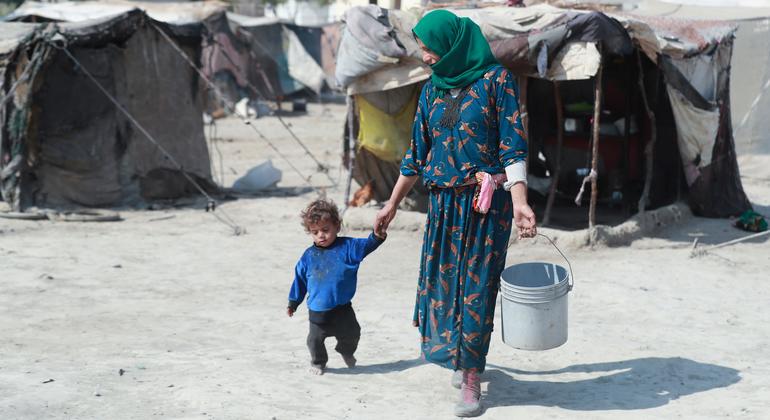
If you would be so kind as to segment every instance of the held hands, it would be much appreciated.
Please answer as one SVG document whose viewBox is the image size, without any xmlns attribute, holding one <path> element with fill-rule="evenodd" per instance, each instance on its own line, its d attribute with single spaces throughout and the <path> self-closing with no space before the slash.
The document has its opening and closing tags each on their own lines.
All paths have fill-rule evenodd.
<svg viewBox="0 0 770 420">
<path fill-rule="evenodd" d="M 523 204 L 521 205 L 514 205 L 514 222 L 518 231 L 518 239 L 528 238 L 532 238 L 537 235 L 536 218 L 535 213 L 528 204 Z"/>
<path fill-rule="evenodd" d="M 387 229 L 391 221 L 394 219 L 397 209 L 388 202 L 377 214 L 374 222 L 373 229 L 376 236 L 383 238 L 387 236 Z"/>
</svg>

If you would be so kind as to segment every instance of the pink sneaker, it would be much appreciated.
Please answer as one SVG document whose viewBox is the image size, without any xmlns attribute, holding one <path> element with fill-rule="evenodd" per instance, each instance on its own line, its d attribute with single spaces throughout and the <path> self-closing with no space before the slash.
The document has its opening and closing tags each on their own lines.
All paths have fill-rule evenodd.
<svg viewBox="0 0 770 420">
<path fill-rule="evenodd" d="M 480 401 L 481 395 L 480 378 L 478 372 L 474 370 L 463 370 L 463 380 L 461 390 L 460 400 L 455 407 L 455 415 L 459 417 L 475 417 L 481 414 L 481 406 Z"/>
</svg>

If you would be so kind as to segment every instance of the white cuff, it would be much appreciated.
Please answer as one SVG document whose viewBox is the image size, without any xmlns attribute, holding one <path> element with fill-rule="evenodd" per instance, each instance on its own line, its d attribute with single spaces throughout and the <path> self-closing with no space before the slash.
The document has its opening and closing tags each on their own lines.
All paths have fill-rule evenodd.
<svg viewBox="0 0 770 420">
<path fill-rule="evenodd" d="M 503 186 L 506 191 L 508 191 L 517 183 L 521 182 L 527 185 L 526 161 L 518 161 L 511 165 L 505 167 L 505 169 L 507 180 Z"/>
</svg>

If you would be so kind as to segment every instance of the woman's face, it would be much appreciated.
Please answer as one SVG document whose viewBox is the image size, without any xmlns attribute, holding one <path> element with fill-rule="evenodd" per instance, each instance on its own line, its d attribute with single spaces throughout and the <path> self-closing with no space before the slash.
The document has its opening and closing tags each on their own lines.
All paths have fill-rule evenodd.
<svg viewBox="0 0 770 420">
<path fill-rule="evenodd" d="M 432 51 L 418 38 L 416 40 L 422 52 L 422 61 L 426 64 L 430 66 L 438 62 L 441 58 L 436 53 Z"/>
</svg>

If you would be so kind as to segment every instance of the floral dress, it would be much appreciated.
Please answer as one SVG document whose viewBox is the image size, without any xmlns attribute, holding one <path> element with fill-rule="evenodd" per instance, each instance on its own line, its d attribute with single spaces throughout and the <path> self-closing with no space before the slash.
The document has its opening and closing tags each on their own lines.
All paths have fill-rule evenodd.
<svg viewBox="0 0 770 420">
<path fill-rule="evenodd" d="M 483 372 L 491 337 L 499 278 L 504 265 L 512 222 L 512 204 L 510 194 L 501 188 L 495 191 L 489 212 L 484 215 L 473 210 L 473 199 L 476 188 L 475 173 L 481 171 L 493 174 L 504 173 L 507 166 L 526 159 L 527 148 L 518 106 L 518 88 L 509 71 L 501 66 L 494 66 L 482 77 L 463 89 L 459 96 L 459 119 L 451 129 L 439 124 L 447 106 L 448 97 L 431 99 L 433 89 L 430 82 L 426 83 L 420 96 L 413 129 L 413 138 L 401 165 L 401 173 L 406 176 L 421 175 L 430 192 L 414 315 L 422 338 L 421 348 L 426 360 L 451 369 L 476 368 Z"/>
</svg>

